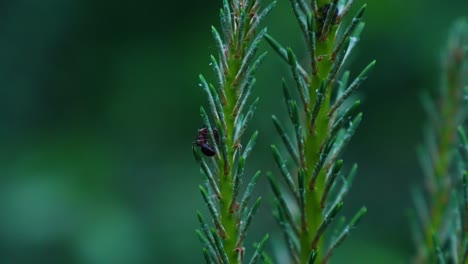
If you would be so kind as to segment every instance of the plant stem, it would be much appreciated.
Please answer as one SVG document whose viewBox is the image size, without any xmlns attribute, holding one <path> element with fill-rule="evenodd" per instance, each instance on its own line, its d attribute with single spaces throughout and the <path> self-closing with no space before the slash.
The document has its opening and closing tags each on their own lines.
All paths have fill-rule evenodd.
<svg viewBox="0 0 468 264">
<path fill-rule="evenodd" d="M 317 179 L 315 191 L 307 188 L 306 195 L 306 200 L 307 222 L 308 230 L 302 234 L 300 239 L 301 243 L 301 263 L 307 263 L 310 254 L 309 250 L 313 237 L 321 223 L 323 216 L 323 210 L 320 205 L 320 201 L 325 183 L 325 172 L 321 171 Z M 331 93 L 332 89 L 328 88 L 327 94 L 323 103 L 323 108 L 319 113 L 317 117 L 315 134 L 308 133 L 305 139 L 307 168 L 306 169 L 308 178 L 306 178 L 306 182 L 310 181 L 311 173 L 319 159 L 321 145 L 325 140 L 328 134 L 329 122 L 330 121 L 327 115 L 327 111 L 323 110 L 329 108 Z M 316 100 L 316 91 L 320 85 L 326 78 L 331 69 L 332 63 L 326 59 L 318 63 L 318 74 L 314 78 L 311 73 L 311 80 L 309 91 L 311 104 L 314 104 Z M 325 42 L 317 42 L 317 54 L 331 54 L 333 50 L 334 40 L 334 31 Z M 322 259 L 323 250 L 318 250 L 316 258 L 318 260 Z M 322 249 L 323 240 L 319 240 L 318 249 Z M 308 112 L 307 120 L 307 124 L 310 123 L 311 117 Z M 330 86 L 331 84 L 326 84 Z"/>
<path fill-rule="evenodd" d="M 231 211 L 230 204 L 233 194 L 233 170 L 231 169 L 225 173 L 225 176 L 221 176 L 220 184 L 221 186 L 221 191 L 223 198 L 221 202 L 222 211 L 221 220 L 226 230 L 227 236 L 224 242 L 224 246 L 228 255 L 229 263 L 239 263 L 239 252 L 236 248 L 236 241 L 238 230 L 237 220 L 235 216 L 235 212 Z M 228 153 L 228 168 L 232 168 L 234 165 L 234 154 L 236 146 L 234 146 L 234 128 L 235 126 L 233 112 L 237 99 L 234 87 L 234 75 L 238 72 L 240 63 L 239 64 L 239 59 L 235 59 L 232 53 L 228 59 L 229 71 L 226 76 L 225 90 L 227 102 L 224 108 L 224 113 L 226 118 Z"/>
</svg>

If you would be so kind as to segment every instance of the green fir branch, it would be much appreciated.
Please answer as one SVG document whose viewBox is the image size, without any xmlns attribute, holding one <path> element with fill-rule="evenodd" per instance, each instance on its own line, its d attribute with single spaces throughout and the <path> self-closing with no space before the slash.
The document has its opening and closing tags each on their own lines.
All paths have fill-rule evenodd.
<svg viewBox="0 0 468 264">
<path fill-rule="evenodd" d="M 366 5 L 362 6 L 347 26 L 341 23 L 353 1 L 324 0 L 290 0 L 291 7 L 302 33 L 307 48 L 308 60 L 304 65 L 297 60 L 297 52 L 283 46 L 271 36 L 266 33 L 265 38 L 271 47 L 288 66 L 296 86 L 295 90 L 290 90 L 284 79 L 282 85 L 284 98 L 288 115 L 293 127 L 293 134 L 289 136 L 287 127 L 275 116 L 272 117 L 274 125 L 287 151 L 287 155 L 281 153 L 276 146 L 272 146 L 273 156 L 285 187 L 271 175 L 267 175 L 276 201 L 276 210 L 274 214 L 282 230 L 291 263 L 325 263 L 336 247 L 341 243 L 364 213 L 363 209 L 353 221 L 341 231 L 340 235 L 332 244 L 327 246 L 322 239 L 342 205 L 341 201 L 347 195 L 358 166 L 352 167 L 349 178 L 340 175 L 343 163 L 340 156 L 361 122 L 363 116 L 359 111 L 360 101 L 348 102 L 352 94 L 362 85 L 370 71 L 375 66 L 375 61 L 371 62 L 348 86 L 349 72 L 343 70 L 349 54 L 355 45 L 363 26 L 362 20 Z M 285 189 L 294 199 L 286 199 Z M 349 105 L 343 110 L 342 105 Z"/>
<path fill-rule="evenodd" d="M 204 126 L 199 131 L 193 146 L 196 161 L 200 164 L 201 170 L 206 179 L 206 186 L 200 186 L 202 197 L 210 213 L 211 223 L 206 222 L 200 212 L 198 216 L 201 228 L 197 233 L 203 245 L 203 255 L 207 263 L 244 263 L 244 241 L 251 222 L 260 205 L 261 198 L 257 197 L 253 205 L 249 204 L 255 187 L 261 172 L 256 173 L 250 180 L 243 194 L 243 183 L 247 160 L 255 144 L 258 135 L 255 131 L 246 143 L 243 136 L 251 119 L 255 112 L 259 98 L 251 100 L 252 89 L 255 83 L 255 74 L 267 54 L 257 55 L 260 43 L 265 37 L 267 31 L 258 27 L 260 22 L 274 6 L 275 2 L 271 3 L 265 8 L 260 8 L 261 0 L 223 0 L 220 12 L 220 31 L 212 25 L 211 30 L 216 46 L 216 54 L 211 56 L 211 62 L 216 78 L 216 83 L 212 84 L 201 75 L 199 77 L 201 86 L 208 98 L 209 112 L 202 107 L 200 111 Z M 263 250 L 266 238 L 256 247 L 250 263 L 255 263 L 263 254 Z"/>
<path fill-rule="evenodd" d="M 464 20 L 459 20 L 454 25 L 449 36 L 447 47 L 442 57 L 442 67 L 441 84 L 434 96 L 424 95 L 422 98 L 423 106 L 429 116 L 429 121 L 425 128 L 424 145 L 418 149 L 420 164 L 425 176 L 425 181 L 422 188 L 415 191 L 414 202 L 415 217 L 413 227 L 415 233 L 417 253 L 415 257 L 416 263 L 466 263 L 466 246 L 468 242 L 468 197 L 466 187 L 466 180 L 468 161 L 468 144 L 464 128 L 468 109 L 464 100 L 466 87 L 468 83 L 468 54 L 465 48 L 468 42 L 468 23 Z"/>
</svg>

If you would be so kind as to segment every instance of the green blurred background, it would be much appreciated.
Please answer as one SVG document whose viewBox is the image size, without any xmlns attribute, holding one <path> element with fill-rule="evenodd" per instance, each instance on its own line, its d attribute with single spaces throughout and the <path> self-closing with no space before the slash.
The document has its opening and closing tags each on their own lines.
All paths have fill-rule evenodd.
<svg viewBox="0 0 468 264">
<path fill-rule="evenodd" d="M 198 227 L 195 213 L 197 209 L 205 209 L 197 187 L 203 180 L 192 155 L 191 144 L 201 123 L 197 108 L 206 101 L 197 81 L 199 72 L 212 77 L 208 56 L 216 51 L 209 26 L 218 24 L 220 0 L 182 1 L 5 0 L 0 3 L 0 263 L 202 263 L 202 254 L 194 230 Z M 409 190 L 422 178 L 414 150 L 420 141 L 425 118 L 419 102 L 419 93 L 438 86 L 438 61 L 449 27 L 455 18 L 468 14 L 467 0 L 446 1 L 434 0 L 369 0 L 364 33 L 349 66 L 354 75 L 374 58 L 378 65 L 359 94 L 363 101 L 364 121 L 345 154 L 345 163 L 359 162 L 360 170 L 346 205 L 345 216 L 365 205 L 370 211 L 358 229 L 337 252 L 333 263 L 408 263 L 413 251 L 406 216 L 410 205 Z M 285 118 L 280 87 L 281 76 L 289 77 L 288 68 L 271 52 L 258 75 L 254 95 L 261 98 L 259 109 L 249 129 L 261 131 L 258 143 L 247 165 L 247 172 L 275 170 L 269 144 L 279 141 L 269 118 L 272 113 Z M 298 50 L 302 47 L 301 36 L 287 0 L 281 0 L 264 23 L 281 42 Z M 279 233 L 268 208 L 271 194 L 263 178 L 256 193 L 265 197 L 265 203 L 254 221 L 247 246 L 269 229 L 273 237 L 269 246 L 271 252 L 277 252 Z M 358 0 L 353 10 L 365 2 Z M 264 44 L 263 50 L 271 50 Z"/>
</svg>

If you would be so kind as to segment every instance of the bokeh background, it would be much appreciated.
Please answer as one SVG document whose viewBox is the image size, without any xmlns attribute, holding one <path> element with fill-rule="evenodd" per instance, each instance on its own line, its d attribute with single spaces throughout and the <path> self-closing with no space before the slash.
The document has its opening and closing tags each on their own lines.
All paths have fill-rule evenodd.
<svg viewBox="0 0 468 264">
<path fill-rule="evenodd" d="M 202 177 L 192 155 L 191 144 L 201 123 L 198 108 L 207 102 L 197 80 L 199 72 L 210 77 L 209 55 L 215 52 L 209 25 L 218 25 L 220 1 L 90 0 L 2 0 L 0 4 L 0 263 L 104 263 L 202 263 L 202 253 L 194 231 L 197 227 L 196 209 L 205 209 L 197 187 Z M 374 58 L 378 65 L 359 94 L 363 101 L 364 120 L 345 155 L 346 163 L 359 162 L 360 170 L 346 205 L 345 215 L 349 215 L 365 204 L 370 211 L 359 227 L 337 251 L 333 263 L 408 263 L 413 251 L 406 212 L 411 205 L 409 194 L 411 187 L 422 180 L 414 149 L 420 142 L 425 118 L 419 100 L 421 91 L 435 89 L 438 84 L 439 58 L 449 27 L 455 18 L 468 14 L 468 2 L 464 0 L 441 1 L 437 0 L 368 0 L 368 11 L 365 17 L 366 27 L 349 67 L 355 74 Z M 272 51 L 258 75 L 254 94 L 262 99 L 250 128 L 261 131 L 258 143 L 247 165 L 247 172 L 275 170 L 269 145 L 279 141 L 269 118 L 272 113 L 285 118 L 280 89 L 280 78 L 289 74 L 288 69 Z M 299 30 L 287 0 L 279 0 L 277 6 L 263 24 L 282 42 L 299 50 L 302 46 Z M 264 178 L 255 191 L 267 199 L 254 221 L 248 245 L 269 229 L 273 237 L 268 249 L 274 253 L 279 235 L 268 206 L 271 194 Z M 354 10 L 365 2 L 358 0 Z M 263 50 L 271 50 L 264 44 Z"/>
</svg>

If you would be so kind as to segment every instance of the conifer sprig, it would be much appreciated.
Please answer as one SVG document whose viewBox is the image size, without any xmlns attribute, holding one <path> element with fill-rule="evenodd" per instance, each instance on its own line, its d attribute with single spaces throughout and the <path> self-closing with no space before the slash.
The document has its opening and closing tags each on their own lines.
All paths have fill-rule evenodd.
<svg viewBox="0 0 468 264">
<path fill-rule="evenodd" d="M 427 95 L 423 97 L 423 105 L 429 118 L 429 122 L 425 129 L 424 145 L 420 147 L 418 151 L 420 163 L 425 177 L 423 190 L 414 191 L 414 209 L 412 225 L 417 251 L 415 258 L 415 263 L 466 263 L 468 252 L 468 197 L 466 188 L 468 159 L 467 154 L 468 145 L 464 128 L 468 109 L 466 100 L 468 81 L 468 52 L 465 48 L 468 44 L 468 24 L 464 19 L 456 22 L 449 36 L 447 48 L 442 57 L 442 70 L 441 83 L 434 99 Z"/>
<path fill-rule="evenodd" d="M 284 185 L 280 184 L 273 176 L 269 175 L 269 181 L 276 199 L 277 210 L 274 214 L 283 232 L 291 263 L 326 263 L 336 248 L 341 244 L 365 213 L 366 209 L 361 209 L 349 224 L 338 230 L 338 236 L 327 245 L 323 242 L 326 232 L 343 205 L 342 200 L 349 189 L 357 169 L 354 165 L 348 177 L 344 177 L 343 162 L 339 157 L 362 120 L 362 114 L 358 112 L 360 101 L 348 102 L 351 94 L 360 87 L 375 64 L 374 60 L 348 85 L 350 74 L 347 70 L 340 79 L 349 54 L 355 45 L 363 28 L 362 18 L 366 8 L 366 4 L 360 8 L 347 26 L 342 23 L 343 18 L 348 12 L 353 1 L 323 0 L 290 0 L 291 5 L 308 50 L 308 62 L 300 63 L 296 54 L 291 48 L 284 47 L 270 35 L 266 34 L 265 38 L 272 48 L 289 66 L 295 85 L 295 93 L 283 82 L 283 93 L 293 133 L 289 134 L 287 128 L 276 116 L 272 116 L 274 125 L 280 136 L 287 152 L 281 153 L 276 146 L 272 145 L 273 155 Z M 294 199 L 287 199 L 289 195 Z"/>
<path fill-rule="evenodd" d="M 201 229 L 196 232 L 203 245 L 203 255 L 207 263 L 221 263 L 228 264 L 245 262 L 244 241 L 253 218 L 261 203 L 261 197 L 256 198 L 254 203 L 250 204 L 254 187 L 260 175 L 260 170 L 252 177 L 244 193 L 240 191 L 246 177 L 244 173 L 247 159 L 256 141 L 258 133 L 254 132 L 248 141 L 243 140 L 248 123 L 255 111 L 258 99 L 251 101 L 252 89 L 255 83 L 255 75 L 258 68 L 265 57 L 265 53 L 257 56 L 258 48 L 266 33 L 266 29 L 259 29 L 259 23 L 275 5 L 275 1 L 262 9 L 260 0 L 223 0 L 220 12 L 221 24 L 220 32 L 214 25 L 211 29 L 218 53 L 210 58 L 217 80 L 215 84 L 209 82 L 200 74 L 200 85 L 208 96 L 209 112 L 202 107 L 200 110 L 204 126 L 199 131 L 193 146 L 193 151 L 196 159 L 200 164 L 201 170 L 206 178 L 206 183 L 200 186 L 201 193 L 210 213 L 212 221 L 205 221 L 202 215 L 198 213 Z M 249 263 L 254 263 L 263 256 L 263 248 L 269 236 L 265 236 L 263 240 L 257 245 Z"/>
</svg>

